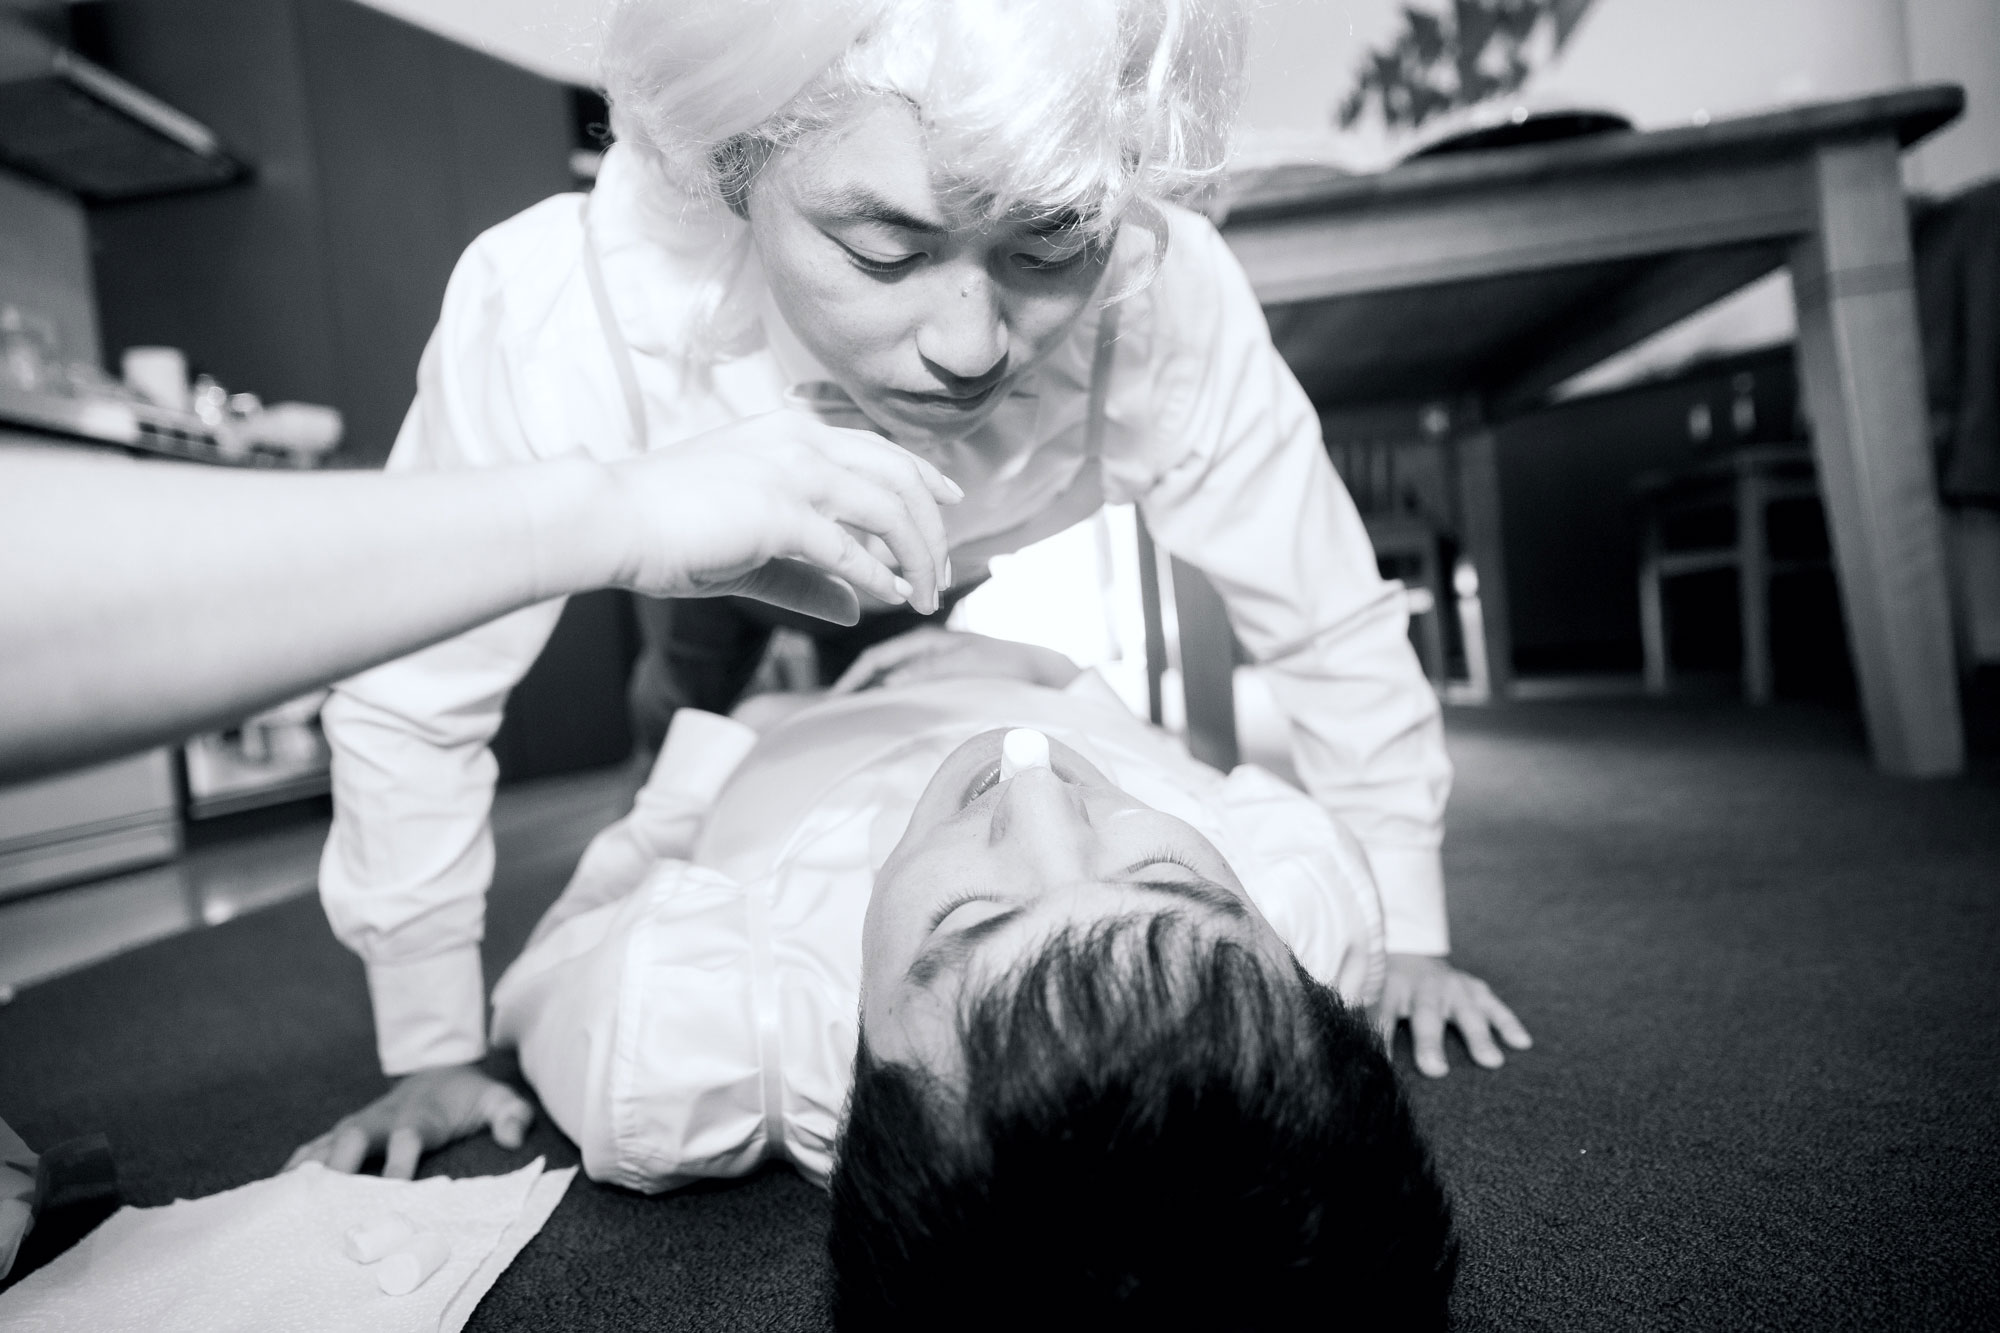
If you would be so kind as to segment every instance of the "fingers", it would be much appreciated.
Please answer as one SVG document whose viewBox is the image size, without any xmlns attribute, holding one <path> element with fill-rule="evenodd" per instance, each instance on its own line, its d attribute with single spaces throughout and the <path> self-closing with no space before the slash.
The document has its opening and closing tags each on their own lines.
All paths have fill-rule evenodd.
<svg viewBox="0 0 2000 1333">
<path fill-rule="evenodd" d="M 1489 1069 L 1497 1068 L 1504 1063 L 1504 1057 L 1493 1037 L 1484 1011 L 1474 1002 L 1466 1002 L 1454 1009 L 1451 1022 L 1457 1027 L 1471 1057 L 1478 1066 Z"/>
<path fill-rule="evenodd" d="M 402 1124 L 389 1133 L 381 1175 L 386 1179 L 410 1180 L 414 1178 L 416 1167 L 425 1146 L 422 1132 L 414 1125 Z"/>
<path fill-rule="evenodd" d="M 952 632 L 927 626 L 910 631 L 865 650 L 831 687 L 831 693 L 838 694 L 856 691 L 878 682 L 891 672 L 913 660 L 938 650 L 941 644 L 952 639 Z"/>
<path fill-rule="evenodd" d="M 809 512 L 797 528 L 793 555 L 836 576 L 878 600 L 891 603 L 914 597 L 913 587 L 839 524 L 819 514 Z M 853 620 L 839 622 L 851 624 Z"/>
<path fill-rule="evenodd" d="M 936 507 L 927 496 L 921 496 L 922 516 L 915 515 L 901 495 L 853 472 L 833 467 L 822 481 L 818 507 L 825 516 L 881 537 L 913 590 L 907 600 L 914 609 L 927 613 L 938 609 L 947 545 Z"/>
<path fill-rule="evenodd" d="M 500 1146 L 509 1150 L 518 1149 L 524 1140 L 526 1131 L 532 1122 L 534 1113 L 531 1105 L 508 1087 L 496 1084 L 483 1094 L 480 1110 L 491 1133 Z"/>
<path fill-rule="evenodd" d="M 1418 1069 L 1428 1077 L 1437 1078 L 1446 1075 L 1449 1067 L 1444 1052 L 1445 1013 L 1442 995 L 1427 988 L 1416 996 L 1410 1019 L 1413 1053 Z"/>
<path fill-rule="evenodd" d="M 959 503 L 965 493 L 927 461 L 870 432 L 837 431 L 828 448 L 829 455 L 853 470 L 868 475 L 897 494 L 925 545 L 936 555 L 936 577 L 940 586 L 947 582 L 944 558 L 948 545 L 938 505 Z"/>
<path fill-rule="evenodd" d="M 340 1173 L 355 1173 L 377 1151 L 383 1155 L 382 1175 L 392 1179 L 413 1179 L 423 1154 L 484 1128 L 490 1130 L 503 1148 L 519 1148 L 534 1114 L 533 1106 L 512 1089 L 466 1065 L 422 1070 L 403 1077 L 390 1092 L 295 1151 L 284 1166 L 288 1170 L 312 1160 Z"/>
<path fill-rule="evenodd" d="M 853 588 L 847 582 L 804 561 L 779 557 L 762 565 L 732 584 L 719 589 L 843 626 L 857 624 L 861 606 Z M 908 584 L 896 578 L 892 582 L 907 595 Z M 882 600 L 893 601 L 899 598 L 889 597 Z"/>
<path fill-rule="evenodd" d="M 1508 1046 L 1518 1050 L 1526 1050 L 1532 1046 L 1532 1038 L 1523 1025 L 1506 1005 L 1488 991 L 1484 998 L 1484 1007 L 1487 1016 Z"/>
<path fill-rule="evenodd" d="M 328 1169 L 345 1174 L 357 1172 L 368 1157 L 371 1145 L 369 1133 L 358 1124 L 349 1123 L 335 1127 L 327 1154 L 323 1160 Z"/>
<path fill-rule="evenodd" d="M 1373 1012 L 1375 1026 L 1385 1051 L 1392 1054 L 1397 1027 L 1409 1011 L 1410 991 L 1400 972 L 1392 968 L 1386 980 L 1381 999 Z"/>
<path fill-rule="evenodd" d="M 836 680 L 829 689 L 830 694 L 839 695 L 858 691 L 875 682 L 882 670 L 875 661 L 876 648 L 871 648 L 863 652 Z"/>
<path fill-rule="evenodd" d="M 283 1166 L 282 1171 L 289 1171 L 309 1161 L 324 1164 L 332 1135 L 328 1134 L 319 1137 L 296 1149 Z"/>
</svg>

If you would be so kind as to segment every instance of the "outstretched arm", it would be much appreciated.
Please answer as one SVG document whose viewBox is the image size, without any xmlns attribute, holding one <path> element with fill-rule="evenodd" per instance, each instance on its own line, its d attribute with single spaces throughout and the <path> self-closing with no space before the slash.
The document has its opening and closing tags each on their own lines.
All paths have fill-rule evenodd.
<svg viewBox="0 0 2000 1333">
<path fill-rule="evenodd" d="M 933 468 L 878 437 L 780 413 L 735 424 L 641 458 L 611 465 L 575 460 L 447 473 L 281 475 L 211 470 L 38 448 L 0 449 L 0 643 L 0 782 L 111 756 L 213 726 L 540 601 L 611 584 L 658 596 L 744 594 L 848 624 L 857 616 L 856 588 L 880 599 L 933 607 L 946 548 L 936 504 L 956 502 L 958 490 Z M 865 551 L 848 529 L 882 537 L 902 573 Z"/>
<path fill-rule="evenodd" d="M 1291 726 L 1294 760 L 1306 790 L 1362 840 L 1381 896 L 1390 964 L 1381 1017 L 1387 1036 L 1408 1017 L 1418 1066 L 1428 1076 L 1446 1073 L 1444 1027 L 1457 1026 L 1476 1062 L 1488 1068 L 1502 1063 L 1501 1042 L 1521 1049 L 1528 1034 L 1482 982 L 1452 966 L 1440 846 L 1450 775 L 1439 707 L 1409 645 L 1404 594 L 1381 578 L 1365 526 L 1326 456 L 1314 407 L 1273 345 L 1256 294 L 1225 244 L 1205 221 L 1177 214 L 1172 250 L 1149 295 L 1177 312 L 1178 342 L 1154 386 L 1162 448 L 1135 463 L 1107 454 L 1107 475 L 1135 496 L 1158 544 L 1206 572 L 1227 604 L 1231 626 L 1263 672 Z"/>
</svg>

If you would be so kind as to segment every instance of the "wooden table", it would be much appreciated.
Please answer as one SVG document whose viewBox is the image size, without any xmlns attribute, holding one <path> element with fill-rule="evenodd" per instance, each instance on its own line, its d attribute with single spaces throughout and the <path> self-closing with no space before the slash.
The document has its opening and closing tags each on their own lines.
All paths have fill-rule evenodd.
<svg viewBox="0 0 2000 1333">
<path fill-rule="evenodd" d="M 1364 177 L 1305 170 L 1265 180 L 1232 206 L 1223 229 L 1268 309 L 1277 343 L 1321 407 L 1447 399 L 1457 406 L 1462 541 L 1479 571 L 1492 666 L 1503 690 L 1510 657 L 1494 438 L 1485 423 L 1537 404 L 1558 383 L 1785 264 L 1791 269 L 1798 309 L 1798 356 L 1868 732 L 1880 768 L 1915 777 L 1960 772 L 1964 758 L 1939 506 L 1934 488 L 1900 151 L 1952 120 L 1964 106 L 1959 88 L 1931 86 L 1698 126 L 1436 158 Z"/>
</svg>

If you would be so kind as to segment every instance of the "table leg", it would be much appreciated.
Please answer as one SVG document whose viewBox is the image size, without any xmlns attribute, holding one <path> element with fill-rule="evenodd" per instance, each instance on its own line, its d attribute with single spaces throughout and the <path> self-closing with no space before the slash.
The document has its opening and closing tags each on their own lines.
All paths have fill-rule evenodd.
<svg viewBox="0 0 2000 1333">
<path fill-rule="evenodd" d="M 1462 554 L 1471 561 L 1477 575 L 1486 644 L 1491 698 L 1506 699 L 1511 691 L 1513 669 L 1508 594 L 1505 573 L 1496 439 L 1493 430 L 1482 425 L 1454 438 Z"/>
<path fill-rule="evenodd" d="M 1649 695 L 1664 696 L 1669 692 L 1671 663 L 1664 608 L 1663 583 L 1659 561 L 1661 550 L 1657 519 L 1648 519 L 1639 573 L 1639 604 L 1645 690 Z"/>
<path fill-rule="evenodd" d="M 1895 775 L 1934 776 L 1962 772 L 1964 756 L 1939 508 L 1931 465 L 1909 233 L 1894 138 L 1823 144 L 1814 162 L 1817 226 L 1792 250 L 1791 263 L 1799 315 L 1798 356 L 1862 702 L 1877 766 Z"/>
<path fill-rule="evenodd" d="M 1737 560 L 1743 698 L 1755 706 L 1772 702 L 1773 678 L 1769 624 L 1771 581 L 1766 523 L 1768 496 L 1752 465 L 1747 464 L 1736 480 Z"/>
</svg>

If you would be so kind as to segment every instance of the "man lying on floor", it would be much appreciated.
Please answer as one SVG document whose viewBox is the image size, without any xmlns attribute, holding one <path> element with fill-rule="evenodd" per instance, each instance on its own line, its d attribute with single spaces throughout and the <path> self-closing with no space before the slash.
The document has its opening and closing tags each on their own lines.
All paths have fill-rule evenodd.
<svg viewBox="0 0 2000 1333">
<path fill-rule="evenodd" d="M 1442 1325 L 1455 1257 L 1448 1206 L 1363 1007 L 1379 997 L 1384 965 L 1381 912 L 1361 847 L 1315 803 L 1254 767 L 1223 777 L 1132 716 L 1101 679 L 1042 649 L 923 630 L 922 653 L 890 653 L 889 683 L 791 711 L 754 699 L 737 721 L 683 709 L 632 814 L 601 834 L 494 994 L 496 1042 L 518 1048 L 523 1070 L 595 1179 L 647 1192 L 748 1171 L 774 1157 L 831 1186 L 836 1318 L 844 1328 L 987 1326 L 1277 1327 L 1308 1311 L 1399 1327 Z M 979 676 L 892 683 L 967 668 Z"/>
</svg>

